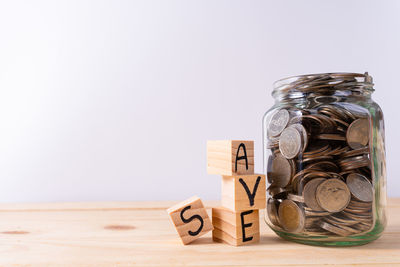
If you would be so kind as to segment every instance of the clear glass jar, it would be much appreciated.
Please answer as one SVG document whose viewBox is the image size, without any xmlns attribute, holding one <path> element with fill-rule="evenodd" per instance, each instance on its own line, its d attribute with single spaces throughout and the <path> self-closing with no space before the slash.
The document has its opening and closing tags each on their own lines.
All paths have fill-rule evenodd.
<svg viewBox="0 0 400 267">
<path fill-rule="evenodd" d="M 326 246 L 348 246 L 365 244 L 379 238 L 386 225 L 386 182 L 384 124 L 381 108 L 371 98 L 373 87 L 372 78 L 368 74 L 348 73 L 325 73 L 297 76 L 283 79 L 275 82 L 272 94 L 276 101 L 273 107 L 264 114 L 263 121 L 263 135 L 264 169 L 268 177 L 267 202 L 265 221 L 278 235 L 285 239 L 306 244 Z"/>
</svg>

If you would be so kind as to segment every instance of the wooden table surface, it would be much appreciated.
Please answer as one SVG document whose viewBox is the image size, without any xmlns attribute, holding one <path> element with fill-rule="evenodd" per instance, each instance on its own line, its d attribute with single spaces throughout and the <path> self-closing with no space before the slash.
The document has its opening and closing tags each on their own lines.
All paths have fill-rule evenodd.
<svg viewBox="0 0 400 267">
<path fill-rule="evenodd" d="M 380 239 L 363 246 L 347 248 L 333 248 L 315 247 L 288 242 L 279 238 L 261 221 L 261 240 L 259 244 L 237 247 L 212 242 L 211 232 L 190 245 L 183 246 L 170 222 L 165 209 L 176 202 L 127 202 L 81 203 L 27 204 L 0 204 L 0 266 L 18 266 L 22 265 L 45 266 L 63 265 L 68 266 L 189 266 L 272 266 L 333 265 L 380 266 L 400 264 L 400 199 L 391 199 L 388 203 L 389 222 L 385 233 Z M 208 208 L 218 204 L 217 202 L 204 202 Z"/>
</svg>

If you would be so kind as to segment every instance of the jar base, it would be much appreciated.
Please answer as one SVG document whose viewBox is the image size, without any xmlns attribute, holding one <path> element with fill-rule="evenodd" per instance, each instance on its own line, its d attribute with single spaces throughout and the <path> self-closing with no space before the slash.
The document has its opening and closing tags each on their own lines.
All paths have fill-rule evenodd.
<svg viewBox="0 0 400 267">
<path fill-rule="evenodd" d="M 362 235 L 355 236 L 341 237 L 314 236 L 310 237 L 311 236 L 303 236 L 296 234 L 283 232 L 275 229 L 272 229 L 277 235 L 286 240 L 302 244 L 310 245 L 314 246 L 337 247 L 359 246 L 367 244 L 379 238 L 382 233 L 384 228 L 382 224 L 377 223 L 372 231 L 369 232 Z"/>
</svg>

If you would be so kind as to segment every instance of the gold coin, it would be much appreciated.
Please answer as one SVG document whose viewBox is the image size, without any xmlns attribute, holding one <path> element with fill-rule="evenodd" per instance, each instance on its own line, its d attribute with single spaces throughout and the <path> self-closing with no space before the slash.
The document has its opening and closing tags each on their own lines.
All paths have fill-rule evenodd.
<svg viewBox="0 0 400 267">
<path fill-rule="evenodd" d="M 333 178 L 334 179 L 329 179 L 325 181 L 318 185 L 316 192 L 316 199 L 319 206 L 325 210 L 331 212 L 337 212 L 341 211 L 346 208 L 350 201 L 351 196 L 350 191 L 345 183 L 339 179 Z"/>
<path fill-rule="evenodd" d="M 347 142 L 349 146 L 353 149 L 359 149 L 364 147 L 368 144 L 369 140 L 369 120 L 367 119 L 358 119 L 354 121 L 353 121 L 348 128 L 346 135 Z"/>
<path fill-rule="evenodd" d="M 278 208 L 279 202 L 276 200 L 272 198 L 269 198 L 267 202 L 267 211 L 269 219 L 273 225 L 280 226 L 278 214 Z"/>
<path fill-rule="evenodd" d="M 271 171 L 268 175 L 269 178 L 272 182 L 271 186 L 272 185 L 280 187 L 285 187 L 289 183 L 292 176 L 292 166 L 288 160 L 280 154 L 278 154 L 272 161 Z"/>
<path fill-rule="evenodd" d="M 284 200 L 280 205 L 278 210 L 279 220 L 279 221 L 284 229 L 289 232 L 297 233 L 301 232 L 304 228 L 305 223 L 305 219 L 304 210 L 301 208 L 294 202 L 290 200 Z"/>
</svg>

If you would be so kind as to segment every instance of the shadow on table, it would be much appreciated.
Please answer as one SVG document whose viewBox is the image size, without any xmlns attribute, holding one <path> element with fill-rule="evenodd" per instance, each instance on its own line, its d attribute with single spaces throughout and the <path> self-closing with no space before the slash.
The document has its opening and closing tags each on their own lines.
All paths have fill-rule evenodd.
<svg viewBox="0 0 400 267">
<path fill-rule="evenodd" d="M 260 238 L 260 242 L 258 243 L 252 243 L 245 245 L 248 246 L 268 245 L 270 245 L 288 243 L 290 242 L 283 239 L 278 237 L 279 236 L 273 236 L 269 235 L 267 236 L 261 236 Z M 200 245 L 219 244 L 225 244 L 223 243 L 213 241 L 212 237 L 202 237 L 190 243 L 190 245 Z"/>
</svg>

